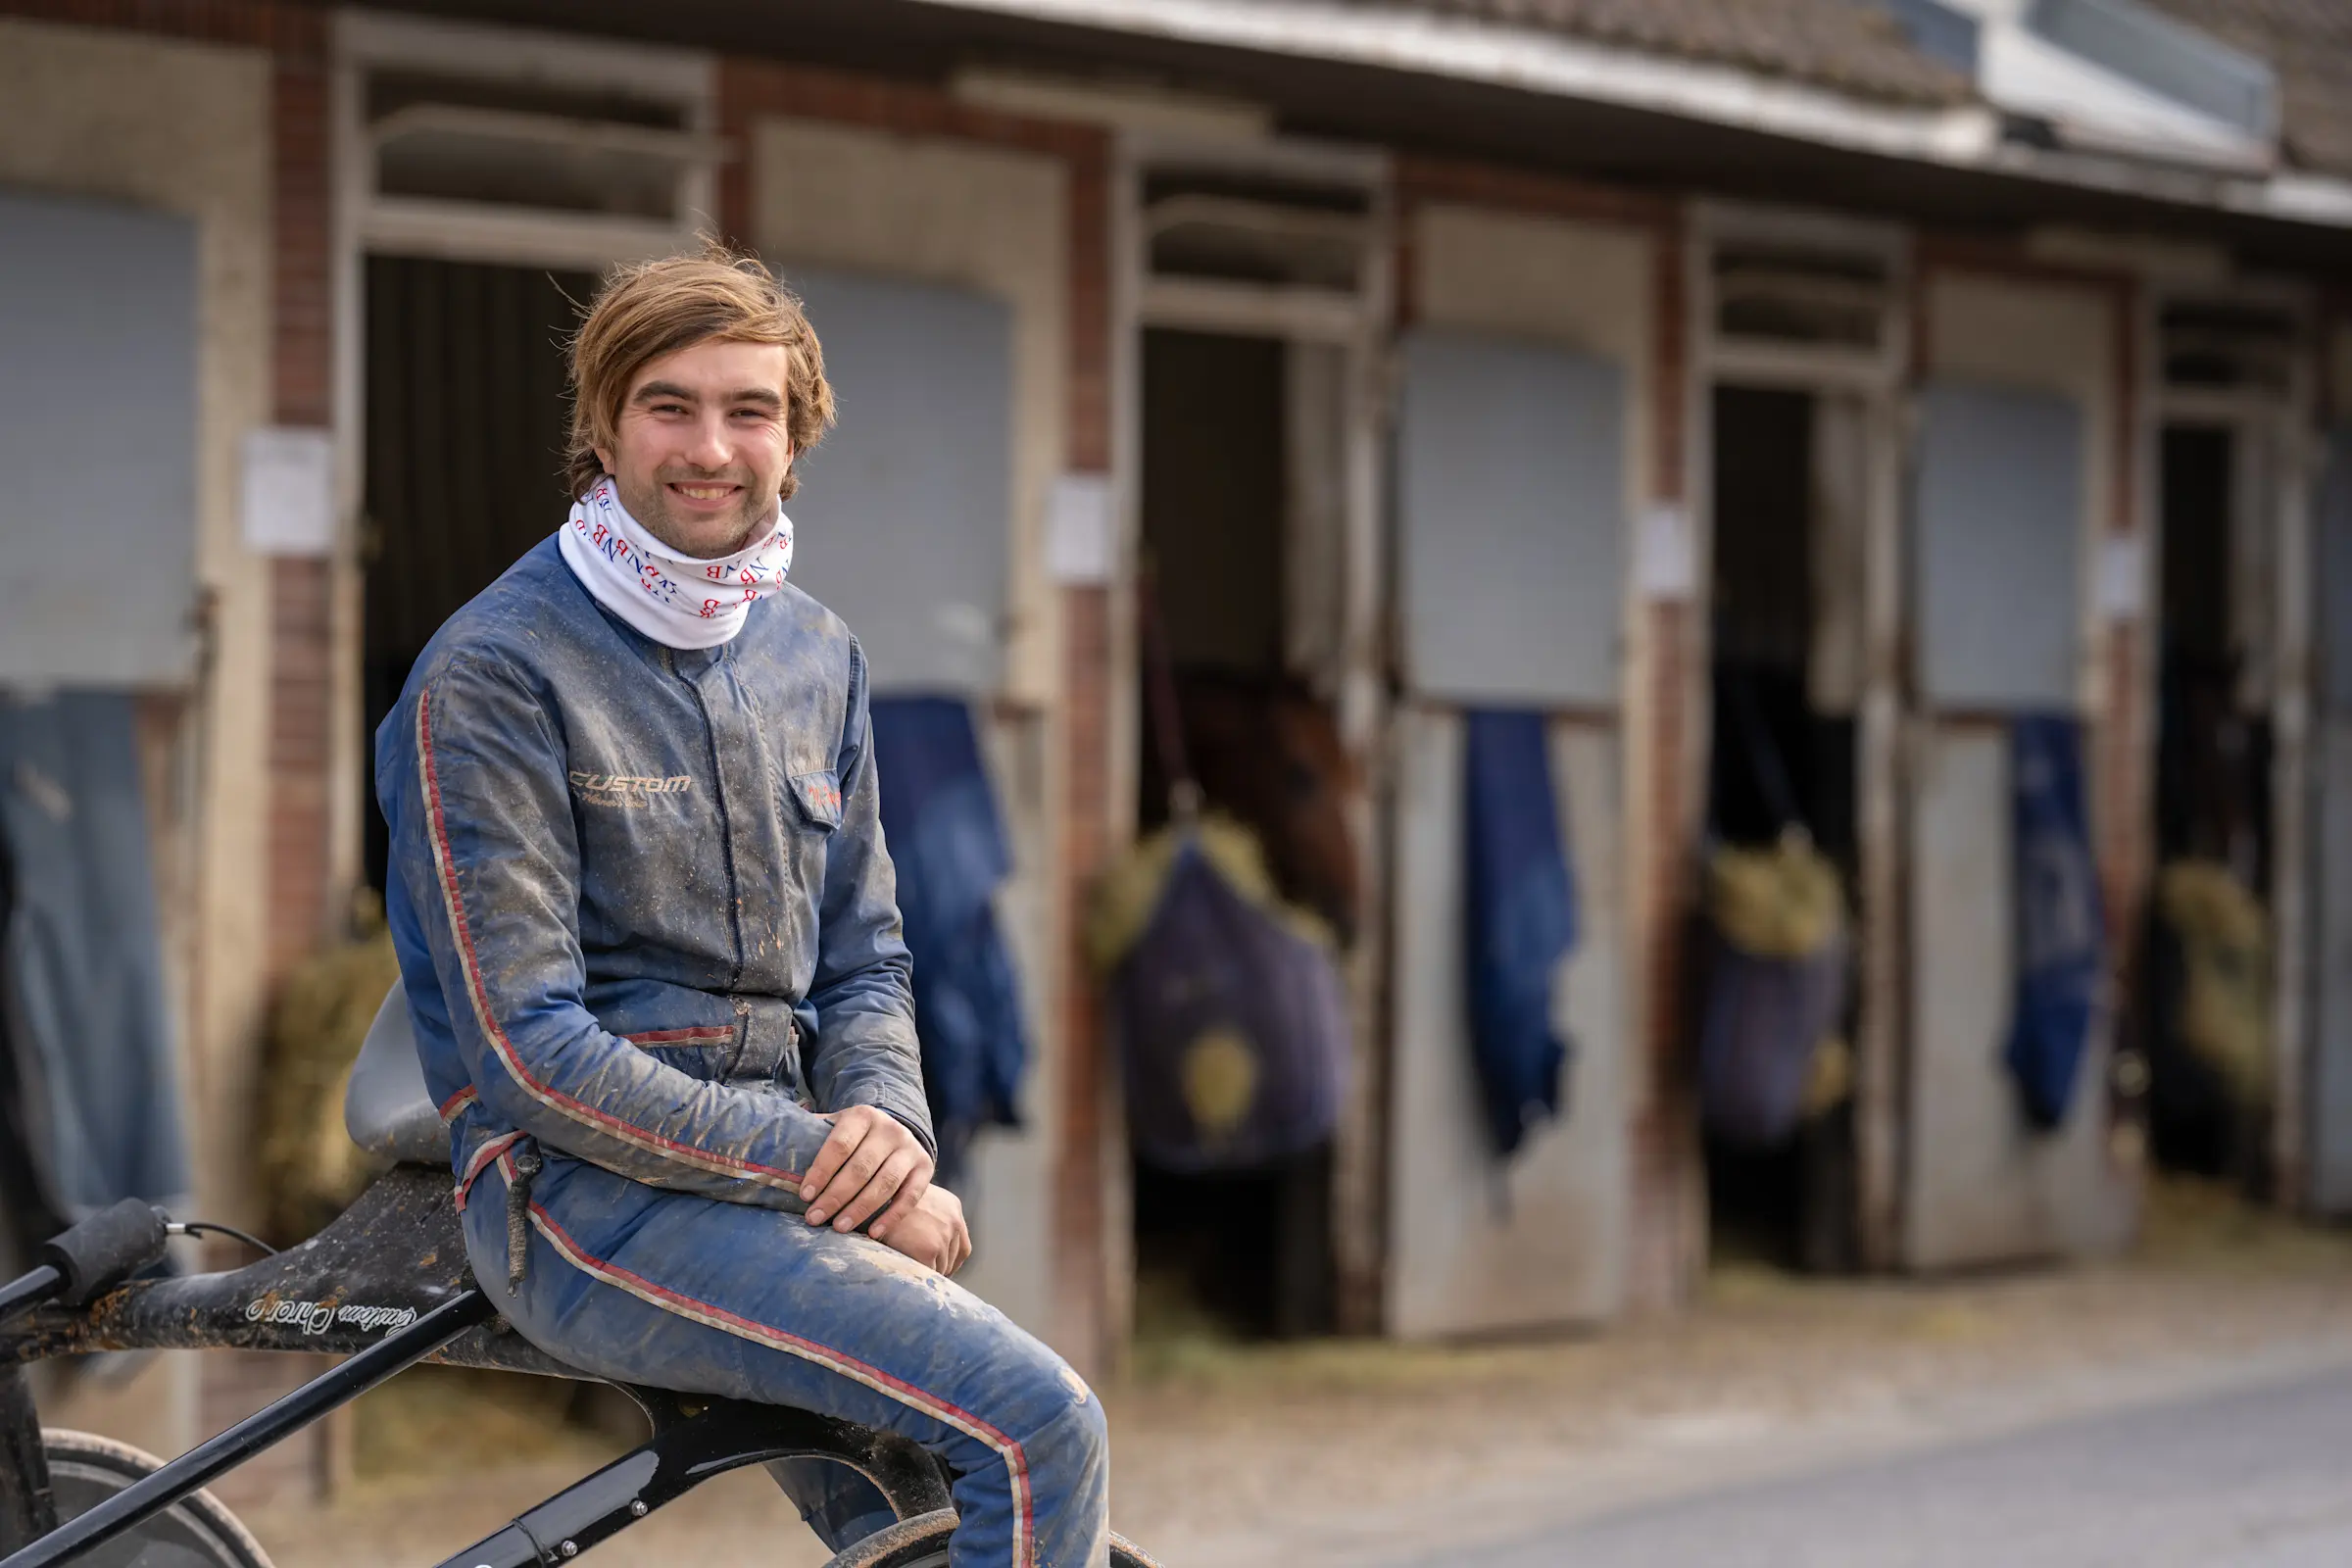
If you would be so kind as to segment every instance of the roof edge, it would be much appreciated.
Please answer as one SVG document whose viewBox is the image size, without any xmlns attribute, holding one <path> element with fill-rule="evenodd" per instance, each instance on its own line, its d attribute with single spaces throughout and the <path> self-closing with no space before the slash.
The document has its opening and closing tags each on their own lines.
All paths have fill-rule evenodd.
<svg viewBox="0 0 2352 1568">
<path fill-rule="evenodd" d="M 1193 45 L 1384 70 L 1652 113 L 1850 152 L 2327 228 L 2352 228 L 2352 181 L 2294 171 L 2232 176 L 2030 145 L 2005 137 L 2002 112 L 1984 103 L 1943 108 L 1883 104 L 1732 66 L 1579 40 L 1546 31 L 1423 13 L 1367 9 L 1327 0 L 915 0 L 937 10 L 998 16 Z"/>
<path fill-rule="evenodd" d="M 1578 40 L 1546 31 L 1421 13 L 1371 10 L 1325 0 L 917 0 L 937 9 L 991 14 L 1190 44 L 1368 67 L 1619 106 L 1887 156 L 1952 159 L 1998 142 L 1998 113 L 1984 106 L 1926 107 L 1877 103 L 1737 67 Z"/>
</svg>

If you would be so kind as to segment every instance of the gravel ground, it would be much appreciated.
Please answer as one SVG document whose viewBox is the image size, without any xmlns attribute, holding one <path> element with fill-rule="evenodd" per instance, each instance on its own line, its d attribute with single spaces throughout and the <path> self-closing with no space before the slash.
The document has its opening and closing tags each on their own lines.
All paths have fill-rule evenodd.
<svg viewBox="0 0 2352 1568">
<path fill-rule="evenodd" d="M 2165 1191 L 2137 1254 L 2114 1265 L 1930 1282 L 1806 1282 L 1748 1268 L 1718 1270 L 1697 1309 L 1587 1337 L 1437 1347 L 1336 1342 L 1253 1348 L 1184 1337 L 1142 1346 L 1133 1377 L 1106 1392 L 1114 1436 L 1117 1525 L 1171 1564 L 1294 1568 L 1436 1556 L 1466 1540 L 1500 1541 L 1704 1489 L 1904 1451 L 2352 1363 L 2352 1238 L 2247 1214 L 2203 1189 Z M 546 1387 L 415 1373 L 374 1396 L 360 1410 L 355 1482 L 330 1507 L 271 1507 L 249 1518 L 281 1568 L 417 1568 L 485 1534 L 616 1448 L 614 1440 L 563 1422 Z M 824 1558 L 761 1473 L 714 1482 L 594 1554 L 607 1568 L 684 1562 L 811 1568 Z"/>
</svg>

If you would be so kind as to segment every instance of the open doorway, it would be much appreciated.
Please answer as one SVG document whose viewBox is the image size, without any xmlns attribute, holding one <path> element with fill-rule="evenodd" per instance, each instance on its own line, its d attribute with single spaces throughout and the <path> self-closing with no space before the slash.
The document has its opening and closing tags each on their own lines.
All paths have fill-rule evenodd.
<svg viewBox="0 0 2352 1568">
<path fill-rule="evenodd" d="M 1707 793 L 1708 840 L 1718 853 L 1808 847 L 1832 872 L 1850 926 L 1858 876 L 1856 712 L 1859 706 L 1862 504 L 1861 416 L 1857 402 L 1794 390 L 1719 384 L 1713 394 L 1711 644 L 1712 745 Z M 1770 1051 L 1792 1061 L 1805 1089 L 1785 1123 L 1728 1134 L 1712 1116 L 1705 1146 L 1712 1238 L 1717 1254 L 1818 1270 L 1849 1269 L 1855 1262 L 1851 1068 L 1855 1009 L 1851 939 L 1830 962 L 1843 966 L 1826 1035 L 1773 1043 Z M 1717 961 L 1701 967 L 1709 986 L 1725 984 L 1731 960 L 1711 942 Z"/>
<path fill-rule="evenodd" d="M 2161 554 L 2157 799 L 2158 882 L 2143 976 L 2149 1067 L 2149 1127 L 2153 1154 L 2166 1168 L 2255 1180 L 2267 1146 L 2269 1029 L 2269 889 L 2272 875 L 2273 764 L 2263 599 L 2267 568 L 2257 450 L 2246 426 L 2232 423 L 2174 422 L 2163 428 L 2160 453 Z"/>
<path fill-rule="evenodd" d="M 366 262 L 365 652 L 364 696 L 368 742 L 396 702 L 416 659 L 444 620 L 560 525 L 569 505 L 564 460 L 568 416 L 564 344 L 596 281 L 590 273 L 371 255 Z M 371 801 L 367 810 L 366 869 L 370 887 L 384 887 L 387 830 L 372 804 L 372 769 L 362 769 Z"/>
<path fill-rule="evenodd" d="M 1143 334 L 1142 526 L 1145 586 L 1175 699 L 1176 736 L 1165 745 L 1145 724 L 1137 822 L 1145 834 L 1168 822 L 1177 745 L 1208 810 L 1229 816 L 1255 836 L 1283 900 L 1323 923 L 1343 954 L 1357 935 L 1356 860 L 1345 811 L 1347 768 L 1315 628 L 1337 566 L 1319 546 L 1337 541 L 1337 395 L 1336 352 L 1265 337 L 1153 327 Z M 1249 1337 L 1291 1337 L 1328 1330 L 1334 1314 L 1330 1213 L 1331 1151 L 1327 1144 L 1273 1169 L 1183 1176 L 1138 1161 L 1133 1173 L 1140 1327 L 1146 1334 L 1206 1317 L 1222 1332 Z M 1147 656 L 1139 701 L 1149 713 L 1155 671 Z"/>
</svg>

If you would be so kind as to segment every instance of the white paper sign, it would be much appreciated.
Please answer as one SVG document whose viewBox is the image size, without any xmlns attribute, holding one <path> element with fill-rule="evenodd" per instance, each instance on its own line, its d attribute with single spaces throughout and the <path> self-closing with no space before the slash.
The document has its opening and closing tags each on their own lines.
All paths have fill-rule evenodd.
<svg viewBox="0 0 2352 1568">
<path fill-rule="evenodd" d="M 2103 539 L 2099 556 L 2097 589 L 2099 612 L 2104 618 L 2121 621 L 2138 620 L 2145 612 L 2146 587 L 2146 556 L 2144 540 L 2140 533 L 2111 534 Z"/>
<path fill-rule="evenodd" d="M 302 427 L 263 427 L 249 431 L 244 441 L 242 508 L 244 540 L 249 549 L 264 555 L 320 557 L 330 554 L 334 538 L 334 485 L 332 441 L 327 430 Z"/>
<path fill-rule="evenodd" d="M 1071 472 L 1056 478 L 1049 500 L 1046 557 L 1049 575 L 1060 585 L 1098 586 L 1111 581 L 1115 563 L 1112 490 L 1107 475 Z"/>
<path fill-rule="evenodd" d="M 1685 599 L 1695 590 L 1695 550 L 1688 514 L 1680 504 L 1660 503 L 1647 508 L 1642 519 L 1637 556 L 1638 586 L 1644 596 L 1663 599 Z"/>
</svg>

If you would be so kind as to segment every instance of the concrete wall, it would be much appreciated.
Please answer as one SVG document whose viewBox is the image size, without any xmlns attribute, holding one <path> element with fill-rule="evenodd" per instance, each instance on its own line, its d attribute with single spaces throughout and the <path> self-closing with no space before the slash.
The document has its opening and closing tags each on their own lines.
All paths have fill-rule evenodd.
<svg viewBox="0 0 2352 1568">
<path fill-rule="evenodd" d="M 161 845 L 161 861 L 191 866 L 194 899 L 166 907 L 167 934 L 175 961 L 199 1208 L 228 1217 L 240 1214 L 254 1065 L 265 998 L 265 948 L 253 935 L 266 928 L 268 699 L 270 617 L 269 566 L 242 547 L 237 505 L 241 434 L 270 417 L 270 61 L 263 52 L 0 19 L 0 97 L 9 124 L 0 141 L 0 183 L 151 206 L 190 217 L 198 223 L 199 341 L 197 578 L 214 599 L 209 671 L 177 739 L 198 767 L 176 842 Z M 160 1382 L 147 1376 L 84 1402 L 76 1418 L 172 1452 L 193 1433 L 193 1384 L 160 1358 Z"/>
<path fill-rule="evenodd" d="M 1066 172 L 1055 159 L 942 139 L 906 137 L 811 120 L 772 118 L 760 121 L 753 141 L 751 238 L 788 281 L 795 264 L 884 274 L 976 289 L 1007 301 L 1012 311 L 1012 535 L 1008 548 L 1004 676 L 985 741 L 1014 841 L 1016 870 L 1000 900 L 1000 916 L 1017 953 L 1035 1050 L 1024 1095 L 1026 1125 L 1018 1134 L 984 1133 L 964 1194 L 975 1239 L 975 1254 L 961 1281 L 1036 1333 L 1053 1328 L 1053 1154 L 1057 1104 L 1056 922 L 1053 917 L 1057 819 L 1050 788 L 1058 649 L 1054 600 L 1043 566 L 1043 518 L 1048 490 L 1064 466 Z"/>
<path fill-rule="evenodd" d="M 2114 1250 L 2127 1242 L 2132 1221 L 2132 1185 L 2109 1162 L 2104 1083 L 2113 1038 L 2104 1026 L 2085 1055 L 2070 1120 L 2054 1134 L 2028 1127 L 2002 1058 L 2014 999 L 2011 800 L 2006 727 L 1982 716 L 1963 721 L 1926 711 L 1913 719 L 1909 763 L 1912 858 L 1909 867 L 1912 998 L 1903 1253 L 1907 1265 L 1926 1270 Z M 2075 403 L 2082 416 L 2082 515 L 2074 547 L 2087 554 L 2114 513 L 2118 440 L 2118 315 L 2102 289 L 2002 276 L 1945 272 L 1933 276 L 1927 289 L 1930 377 L 1978 379 L 2055 392 Z M 2091 717 L 2099 689 L 2088 603 L 2083 608 L 2082 705 Z"/>
<path fill-rule="evenodd" d="M 1461 963 L 1462 727 L 1457 712 L 1408 702 L 1397 714 L 1391 744 L 1396 788 L 1396 929 L 1386 1317 L 1391 1333 L 1414 1338 L 1609 1318 L 1625 1304 L 1632 1202 L 1630 1130 L 1639 1061 L 1627 948 L 1623 726 L 1613 710 L 1554 721 L 1551 761 L 1580 902 L 1581 945 L 1555 980 L 1554 1016 L 1574 1041 L 1566 1116 L 1536 1134 L 1507 1167 L 1495 1158 L 1476 1103 Z M 1433 203 L 1413 217 L 1415 322 L 1552 343 L 1613 360 L 1626 373 L 1625 468 L 1629 508 L 1650 492 L 1653 241 L 1637 229 Z"/>
</svg>

